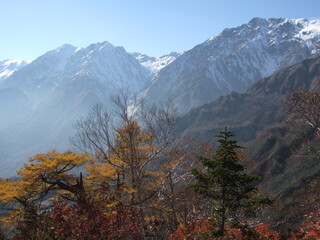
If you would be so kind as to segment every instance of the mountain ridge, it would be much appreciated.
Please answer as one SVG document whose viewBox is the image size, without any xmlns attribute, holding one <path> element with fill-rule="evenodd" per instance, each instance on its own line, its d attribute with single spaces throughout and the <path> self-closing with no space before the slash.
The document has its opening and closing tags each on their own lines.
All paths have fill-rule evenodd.
<svg viewBox="0 0 320 240">
<path fill-rule="evenodd" d="M 196 46 L 190 50 L 185 52 L 177 59 L 166 67 L 160 70 L 157 79 L 150 85 L 146 91 L 145 102 L 157 103 L 164 99 L 172 98 L 175 105 L 180 113 L 184 113 L 193 108 L 213 100 L 232 91 L 242 91 L 255 81 L 262 78 L 270 75 L 274 72 L 284 67 L 291 65 L 304 59 L 313 57 L 319 54 L 319 49 L 315 47 L 320 38 L 320 25 L 319 21 L 309 21 L 305 19 L 292 20 L 280 18 L 278 19 L 266 19 L 254 18 L 248 23 L 235 28 L 226 29 L 219 34 Z"/>
<path fill-rule="evenodd" d="M 185 135 L 202 137 L 204 141 L 209 141 L 213 136 L 226 126 L 230 127 L 237 132 L 239 140 L 246 142 L 253 140 L 258 132 L 269 125 L 284 121 L 283 105 L 292 92 L 296 90 L 300 87 L 310 88 L 311 84 L 320 74 L 320 57 L 304 60 L 303 61 L 278 71 L 269 77 L 262 79 L 258 81 L 245 91 L 241 93 L 235 92 L 222 96 L 211 102 L 191 110 L 180 118 L 180 126 L 178 123 L 177 131 Z"/>
<path fill-rule="evenodd" d="M 64 151 L 70 148 L 69 139 L 75 132 L 71 125 L 81 116 L 86 115 L 95 104 L 103 103 L 107 109 L 110 105 L 109 100 L 110 96 L 115 95 L 122 89 L 128 88 L 134 91 L 138 91 L 145 86 L 150 79 L 149 72 L 132 56 L 121 47 L 116 47 L 107 42 L 92 44 L 86 48 L 80 49 L 70 45 L 65 45 L 50 51 L 39 57 L 26 66 L 15 72 L 0 85 L 0 111 L 5 112 L 0 121 L 0 142 L 14 142 L 15 144 L 0 150 L 2 167 L 7 170 L 0 175 L 7 177 L 14 175 L 15 170 L 21 167 L 23 162 L 29 157 L 39 152 L 46 152 L 53 148 L 59 151 Z"/>
<path fill-rule="evenodd" d="M 276 65 L 271 61 L 273 68 L 267 69 L 271 54 L 275 52 L 275 57 L 279 66 L 302 59 L 311 57 L 318 51 L 313 45 L 318 39 L 318 21 L 312 22 L 307 20 L 263 19 L 254 19 L 248 23 L 238 27 L 224 30 L 221 34 L 206 41 L 183 53 L 172 53 L 156 58 L 129 53 L 122 47 L 117 47 L 107 42 L 103 42 L 92 44 L 85 48 L 78 48 L 68 44 L 63 45 L 42 55 L 5 78 L 0 84 L 0 110 L 4 113 L 0 121 L 0 142 L 16 143 L 0 149 L 1 161 L 6 171 L 3 176 L 10 176 L 29 156 L 55 148 L 60 151 L 64 151 L 70 147 L 68 140 L 73 133 L 72 124 L 79 117 L 85 115 L 94 104 L 103 103 L 110 108 L 109 97 L 118 93 L 121 88 L 129 89 L 149 104 L 158 103 L 169 98 L 173 100 L 180 113 L 204 103 L 209 102 L 223 94 L 228 93 L 232 90 L 243 89 L 263 75 L 259 68 L 264 69 L 265 73 L 271 73 Z M 257 53 L 256 48 L 266 43 L 263 37 L 259 37 L 261 32 L 282 40 L 282 44 L 274 40 L 267 41 L 269 48 L 263 48 Z M 262 30 L 264 23 L 264 28 L 268 27 L 269 21 L 278 26 L 269 33 Z M 154 67 L 154 72 L 141 63 L 147 63 Z M 251 76 L 250 80 L 237 79 L 242 76 Z M 254 68 L 250 68 L 251 63 L 257 64 Z M 212 76 L 222 77 L 213 80 Z M 225 56 L 220 54 L 228 52 Z M 234 99 L 239 95 L 234 94 Z M 243 86 L 242 80 L 246 82 Z"/>
</svg>

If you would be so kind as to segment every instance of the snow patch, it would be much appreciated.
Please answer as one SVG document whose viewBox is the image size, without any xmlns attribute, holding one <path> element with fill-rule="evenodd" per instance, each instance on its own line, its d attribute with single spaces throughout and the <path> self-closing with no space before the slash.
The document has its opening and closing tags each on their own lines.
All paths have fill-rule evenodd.
<svg viewBox="0 0 320 240">
<path fill-rule="evenodd" d="M 315 38 L 320 36 L 320 20 L 311 20 L 313 21 L 303 22 L 302 23 L 304 26 L 304 28 L 295 36 L 305 41 L 309 40 L 311 38 Z"/>
<path fill-rule="evenodd" d="M 184 53 L 182 52 L 171 52 L 170 54 L 164 55 L 160 57 L 156 58 L 154 57 L 150 57 L 144 54 L 135 53 L 131 54 L 138 60 L 140 64 L 149 70 L 153 76 L 157 75 L 158 72 L 162 69 L 167 66 L 175 60 L 177 60 L 175 59 Z"/>
<path fill-rule="evenodd" d="M 10 59 L 8 60 L 0 61 L 0 83 L 4 82 L 5 80 L 15 72 L 20 69 L 26 66 L 31 63 L 34 59 L 23 60 L 15 59 Z"/>
</svg>

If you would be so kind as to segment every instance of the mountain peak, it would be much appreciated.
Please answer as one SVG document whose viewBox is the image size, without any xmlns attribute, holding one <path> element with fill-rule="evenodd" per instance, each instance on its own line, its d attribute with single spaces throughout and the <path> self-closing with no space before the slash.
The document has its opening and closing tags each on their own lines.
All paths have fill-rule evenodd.
<svg viewBox="0 0 320 240">
<path fill-rule="evenodd" d="M 154 104 L 164 99 L 173 99 L 178 111 L 182 113 L 211 101 L 222 95 L 227 94 L 234 90 L 238 91 L 242 91 L 254 82 L 258 80 L 271 75 L 276 71 L 305 59 L 317 56 L 317 44 L 320 39 L 320 24 L 318 20 L 275 18 L 254 18 L 247 23 L 237 27 L 225 29 L 219 34 L 196 46 L 192 49 L 188 51 L 160 71 L 145 95 L 145 102 L 149 101 Z"/>
<path fill-rule="evenodd" d="M 253 18 L 247 23 L 250 24 L 256 24 L 254 25 L 259 24 L 260 24 L 264 23 L 268 21 L 268 19 L 257 17 Z M 279 20 L 281 19 L 280 17 Z"/>
<path fill-rule="evenodd" d="M 112 50 L 116 48 L 115 46 L 107 41 L 103 41 L 103 42 L 94 43 L 89 45 L 89 46 L 84 49 L 86 49 L 90 51 L 95 51 L 104 50 L 102 49 L 107 50 Z"/>
<path fill-rule="evenodd" d="M 63 44 L 63 45 L 55 49 L 55 52 L 59 53 L 64 52 L 75 52 L 77 48 L 77 47 L 74 46 L 70 44 Z"/>
</svg>

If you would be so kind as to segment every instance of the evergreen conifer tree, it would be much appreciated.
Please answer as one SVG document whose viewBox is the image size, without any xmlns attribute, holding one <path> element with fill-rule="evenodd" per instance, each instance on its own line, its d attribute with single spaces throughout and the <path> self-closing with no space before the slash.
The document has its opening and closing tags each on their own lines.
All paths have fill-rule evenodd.
<svg viewBox="0 0 320 240">
<path fill-rule="evenodd" d="M 237 152 L 237 150 L 242 148 L 236 140 L 232 139 L 236 135 L 225 127 L 225 130 L 220 132 L 220 134 L 214 137 L 218 138 L 219 145 L 214 155 L 210 158 L 200 156 L 198 157 L 201 161 L 205 169 L 204 172 L 198 169 L 193 169 L 192 172 L 196 179 L 196 183 L 189 185 L 195 192 L 204 196 L 212 200 L 212 217 L 218 225 L 217 235 L 222 236 L 224 235 L 226 222 L 231 222 L 239 226 L 240 223 L 238 218 L 245 213 L 254 213 L 257 206 L 271 203 L 271 200 L 267 198 L 261 197 L 257 194 L 257 188 L 254 183 L 259 179 L 259 175 L 249 174 L 245 172 L 245 166 L 240 162 L 241 158 Z"/>
</svg>

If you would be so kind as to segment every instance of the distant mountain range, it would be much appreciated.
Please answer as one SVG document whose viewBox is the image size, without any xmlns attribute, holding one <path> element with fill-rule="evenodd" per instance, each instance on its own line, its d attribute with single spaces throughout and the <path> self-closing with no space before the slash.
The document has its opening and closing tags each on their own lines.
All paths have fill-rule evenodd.
<svg viewBox="0 0 320 240">
<path fill-rule="evenodd" d="M 14 72 L 3 81 L 0 86 L 0 110 L 3 114 L 0 123 L 0 142 L 9 142 L 0 153 L 4 173 L 0 171 L 0 175 L 14 175 L 14 170 L 21 167 L 22 162 L 26 161 L 27 157 L 38 152 L 44 152 L 53 148 L 61 151 L 70 148 L 68 139 L 73 133 L 72 124 L 81 116 L 87 114 L 91 107 L 98 102 L 103 103 L 107 106 L 110 96 L 116 94 L 121 88 L 127 88 L 135 92 L 143 89 L 150 80 L 150 72 L 137 61 L 132 55 L 127 53 L 122 47 L 116 47 L 106 42 L 93 44 L 83 49 L 78 49 L 70 45 L 66 45 L 42 55 L 24 67 Z"/>
<path fill-rule="evenodd" d="M 179 113 L 185 113 L 191 109 L 212 101 L 223 95 L 227 94 L 234 90 L 237 91 L 243 91 L 253 83 L 258 80 L 268 76 L 276 71 L 310 57 L 316 56 L 320 53 L 320 49 L 316 47 L 320 37 L 320 21 L 309 21 L 305 19 L 294 20 L 278 18 L 265 19 L 255 18 L 248 23 L 235 28 L 226 29 L 221 33 L 196 46 L 190 50 L 185 52 L 174 61 L 166 67 L 160 70 L 157 77 L 144 93 L 146 102 L 153 103 L 157 103 L 165 99 L 171 98 L 175 104 Z"/>
<path fill-rule="evenodd" d="M 132 93 L 136 94 L 148 104 L 156 104 L 171 99 L 179 113 L 183 115 L 178 129 L 183 133 L 204 136 L 223 126 L 228 125 L 242 130 L 243 139 L 252 139 L 260 127 L 272 122 L 280 120 L 281 116 L 271 112 L 277 108 L 272 100 L 264 100 L 265 91 L 270 88 L 271 93 L 276 86 L 270 85 L 263 90 L 255 85 L 242 95 L 234 92 L 227 96 L 218 98 L 233 91 L 243 91 L 255 82 L 297 62 L 319 55 L 320 21 L 281 19 L 264 19 L 256 18 L 247 23 L 235 28 L 228 29 L 187 51 L 182 53 L 173 53 L 157 58 L 138 53 L 127 53 L 124 48 L 114 46 L 107 42 L 93 44 L 85 48 L 79 48 L 66 44 L 31 61 L 8 60 L 0 62 L 0 111 L 2 115 L 0 121 L 0 161 L 1 165 L 0 176 L 10 176 L 26 161 L 28 156 L 53 149 L 63 151 L 70 147 L 68 140 L 74 132 L 72 125 L 80 116 L 85 115 L 95 103 L 102 102 L 108 107 L 109 98 L 123 88 L 130 89 Z M 283 94 L 275 92 L 273 98 L 283 100 Z M 274 84 L 279 84 L 286 79 L 286 72 Z M 256 123 L 260 123 L 251 131 L 245 130 Z M 290 91 L 296 87 L 298 83 L 290 87 Z M 261 104 L 251 108 L 257 102 Z M 241 105 L 244 101 L 247 105 Z M 265 118 L 265 123 L 261 122 Z"/>
</svg>

